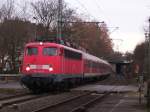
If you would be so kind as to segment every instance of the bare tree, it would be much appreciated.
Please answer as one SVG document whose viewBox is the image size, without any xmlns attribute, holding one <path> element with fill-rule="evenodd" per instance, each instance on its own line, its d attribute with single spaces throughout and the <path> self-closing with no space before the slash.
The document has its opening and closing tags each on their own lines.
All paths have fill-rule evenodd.
<svg viewBox="0 0 150 112">
<path fill-rule="evenodd" d="M 17 10 L 15 12 L 15 17 L 17 17 L 23 20 L 24 21 L 29 21 L 31 18 L 32 12 L 31 14 L 30 8 L 31 10 L 30 3 L 26 1 L 21 1 L 21 4 L 20 2 L 16 2 L 15 5 Z"/>
<path fill-rule="evenodd" d="M 52 22 L 55 21 L 56 21 L 57 15 L 56 17 L 57 13 L 57 5 L 56 0 L 42 0 L 44 1 L 39 1 L 35 3 L 31 3 L 35 16 L 32 18 L 36 19 L 37 23 L 42 23 L 47 29 L 51 28 L 49 27 L 52 26 Z"/>
<path fill-rule="evenodd" d="M 4 3 L 0 9 L 0 17 L 1 21 L 5 19 L 11 19 L 12 18 L 15 11 L 14 8 L 14 0 L 7 0 L 5 4 Z"/>
<path fill-rule="evenodd" d="M 15 66 L 16 62 L 15 64 L 17 57 L 18 59 L 18 57 L 17 53 L 19 48 L 19 50 L 23 50 L 23 49 L 25 42 L 27 42 L 31 37 L 32 36 L 33 38 L 34 33 L 33 31 L 35 26 L 29 22 L 20 20 L 21 19 L 18 18 L 10 20 L 5 20 L 3 21 L 5 22 L 1 23 L 0 28 L 0 43 L 1 41 L 0 47 L 2 59 L 4 59 L 4 56 L 9 56 L 9 58 L 13 65 L 14 70 L 16 69 Z"/>
<path fill-rule="evenodd" d="M 18 10 L 16 11 L 15 4 L 14 0 L 8 0 L 1 6 L 0 11 L 0 52 L 0 59 L 2 63 L 3 66 L 4 64 L 4 57 L 9 57 L 10 60 L 14 67 L 15 69 L 15 63 L 17 56 L 16 57 L 16 52 L 18 48 L 22 48 L 24 44 L 29 38 L 33 37 L 34 33 L 35 26 L 29 22 L 22 18 L 18 15 L 16 17 L 16 13 L 14 13 L 18 11 Z M 23 12 L 19 12 L 22 13 L 23 15 Z"/>
<path fill-rule="evenodd" d="M 40 1 L 33 3 L 32 1 L 31 5 L 33 9 L 34 13 L 34 17 L 33 17 L 36 21 L 38 23 L 42 24 L 46 29 L 46 34 L 48 34 L 48 31 L 56 31 L 57 20 L 58 20 L 57 18 L 58 14 L 57 16 L 58 12 L 57 14 L 58 8 L 58 4 L 57 2 L 59 1 L 55 0 L 42 0 L 44 1 Z M 69 8 L 67 8 L 67 6 L 63 1 L 62 15 L 62 19 L 63 23 L 62 21 L 63 30 L 64 32 L 64 30 L 67 25 L 66 23 L 65 25 L 66 22 L 70 20 L 70 21 L 75 17 L 73 16 L 75 13 L 75 11 Z"/>
<path fill-rule="evenodd" d="M 113 48 L 112 50 L 113 45 L 111 39 L 109 38 L 108 31 L 106 24 L 103 24 L 100 26 L 97 25 L 96 22 L 87 22 L 87 23 L 83 21 L 82 21 L 78 20 L 80 21 L 74 22 L 70 26 L 66 31 L 69 38 L 70 39 L 74 41 L 84 48 L 86 48 L 88 51 L 89 52 L 94 55 L 100 57 L 108 58 L 113 52 Z"/>
<path fill-rule="evenodd" d="M 4 21 L 9 19 L 13 18 L 14 8 L 14 0 L 8 0 L 3 4 L 2 5 L 0 9 L 0 30 L 3 28 L 2 25 Z M 4 36 L 1 34 L 3 33 L 7 34 L 7 32 L 0 31 L 0 52 L 1 50 L 0 54 L 1 66 L 3 66 L 4 62 L 4 58 L 7 53 L 6 45 L 9 43 L 7 43 L 9 39 L 8 39 Z M 9 29 L 9 26 L 8 27 Z"/>
</svg>

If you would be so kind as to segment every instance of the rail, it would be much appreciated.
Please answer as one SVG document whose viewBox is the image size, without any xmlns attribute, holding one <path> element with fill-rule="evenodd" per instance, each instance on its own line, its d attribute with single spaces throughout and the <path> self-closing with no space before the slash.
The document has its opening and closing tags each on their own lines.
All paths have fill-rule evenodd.
<svg viewBox="0 0 150 112">
<path fill-rule="evenodd" d="M 71 101 L 76 100 L 74 99 L 79 99 L 80 98 L 91 94 L 93 92 L 87 92 L 87 93 L 75 96 L 72 97 L 63 101 L 50 105 L 43 107 L 40 108 L 36 110 L 31 111 L 34 112 L 42 112 L 48 109 L 53 108 L 57 108 L 57 106 L 62 105 Z"/>
<path fill-rule="evenodd" d="M 60 112 L 58 111 L 65 112 L 67 111 L 72 112 L 83 112 L 81 111 L 83 107 L 85 109 L 91 107 L 91 105 L 94 105 L 105 97 L 111 93 L 105 93 L 102 95 L 99 96 L 95 95 L 97 96 L 92 95 L 92 92 L 88 92 L 90 93 L 82 94 L 84 95 L 74 96 L 74 97 L 63 101 L 52 105 L 47 105 L 49 106 L 42 107 L 36 110 L 31 111 L 34 112 L 46 112 L 50 111 L 55 112 Z M 66 110 L 66 106 L 70 108 L 68 108 Z M 82 101 L 82 105 L 81 103 Z"/>
<path fill-rule="evenodd" d="M 70 112 L 83 112 L 81 111 L 86 112 L 88 108 L 89 108 L 95 104 L 100 100 L 101 100 L 107 96 L 110 95 L 110 92 L 107 92 L 105 93 L 101 96 L 99 96 L 94 99 L 90 100 L 86 103 L 79 106 L 71 110 Z"/>
<path fill-rule="evenodd" d="M 30 101 L 44 97 L 47 97 L 48 95 L 48 94 L 34 95 L 27 93 L 28 94 L 17 95 L 8 99 L 7 98 L 3 100 L 0 101 L 0 108 L 3 108 L 9 105 L 12 107 L 10 108 L 18 108 L 18 105 L 17 104 L 28 101 Z"/>
</svg>

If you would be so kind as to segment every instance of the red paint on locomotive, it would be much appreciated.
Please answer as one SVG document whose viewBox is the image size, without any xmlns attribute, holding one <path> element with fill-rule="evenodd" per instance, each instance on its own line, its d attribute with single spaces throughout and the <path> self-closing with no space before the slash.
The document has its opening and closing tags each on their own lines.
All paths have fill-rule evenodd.
<svg viewBox="0 0 150 112">
<path fill-rule="evenodd" d="M 70 74 L 68 75 L 74 74 L 72 75 L 79 74 L 83 74 L 82 65 L 82 53 L 77 50 L 73 50 L 72 48 L 66 47 L 65 46 L 53 43 L 31 43 L 26 45 L 25 50 L 23 61 L 23 68 L 22 70 L 23 74 L 31 75 L 33 73 L 43 73 L 43 75 L 50 74 Z M 81 58 L 77 60 L 75 56 L 73 59 L 69 58 L 65 58 L 65 52 L 68 52 L 67 56 L 68 54 L 69 56 L 70 51 L 73 51 L 74 54 L 75 52 L 79 53 L 80 57 L 76 57 L 78 58 Z M 55 49 L 57 51 L 52 51 L 56 53 L 54 54 L 46 55 L 42 54 L 44 53 L 44 49 L 48 49 L 49 48 L 50 53 L 53 48 L 53 50 Z M 52 67 L 53 70 L 51 71 L 49 71 L 48 67 Z M 28 66 L 30 70 L 26 70 L 27 68 Z M 50 48 L 51 48 L 52 48 L 51 51 Z M 45 69 L 42 68 L 46 67 L 45 68 Z M 47 70 L 46 68 L 47 66 Z M 68 51 L 65 51 L 66 50 Z"/>
</svg>

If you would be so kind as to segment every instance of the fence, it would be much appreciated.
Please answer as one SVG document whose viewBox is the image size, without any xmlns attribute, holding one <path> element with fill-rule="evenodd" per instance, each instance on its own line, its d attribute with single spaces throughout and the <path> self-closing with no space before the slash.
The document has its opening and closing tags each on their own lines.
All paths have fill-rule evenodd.
<svg viewBox="0 0 150 112">
<path fill-rule="evenodd" d="M 19 81 L 22 75 L 23 74 L 0 74 L 0 81 L 4 81 L 4 82 L 8 83 L 9 80 L 18 81 Z"/>
</svg>

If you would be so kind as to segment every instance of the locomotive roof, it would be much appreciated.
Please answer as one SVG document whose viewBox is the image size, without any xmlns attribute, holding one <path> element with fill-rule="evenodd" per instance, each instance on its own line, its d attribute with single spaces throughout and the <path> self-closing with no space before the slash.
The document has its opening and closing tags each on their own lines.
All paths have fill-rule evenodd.
<svg viewBox="0 0 150 112">
<path fill-rule="evenodd" d="M 84 59 L 91 60 L 97 62 L 103 63 L 108 65 L 110 64 L 106 61 L 97 57 L 92 55 L 80 50 L 76 49 L 63 45 L 55 43 L 45 42 L 43 42 L 42 43 L 42 45 L 50 46 L 48 45 L 50 45 L 54 47 L 61 47 L 77 52 L 82 53 Z M 41 42 L 31 42 L 31 43 L 26 44 L 26 47 L 31 46 L 36 46 L 41 45 L 40 43 L 41 43 Z"/>
<path fill-rule="evenodd" d="M 61 47 L 74 51 L 81 53 L 81 50 L 79 50 L 66 46 L 60 44 L 47 42 L 43 42 L 42 41 L 42 45 L 49 46 L 49 45 L 55 47 Z M 26 43 L 26 47 L 31 46 L 40 46 L 40 44 L 41 42 L 32 42 L 27 44 Z"/>
<path fill-rule="evenodd" d="M 47 42 L 30 42 L 31 43 L 26 44 L 26 47 L 31 46 L 38 46 L 42 44 L 41 43 L 43 44 L 42 45 L 47 45 L 48 46 L 49 45 L 54 46 L 58 46 L 59 44 Z"/>
</svg>

